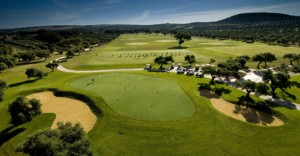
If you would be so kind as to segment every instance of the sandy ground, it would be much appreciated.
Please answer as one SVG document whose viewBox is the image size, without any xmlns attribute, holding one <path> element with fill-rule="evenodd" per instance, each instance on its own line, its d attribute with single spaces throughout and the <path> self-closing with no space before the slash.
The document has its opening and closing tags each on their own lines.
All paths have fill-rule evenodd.
<svg viewBox="0 0 300 156">
<path fill-rule="evenodd" d="M 93 127 L 96 122 L 97 118 L 92 112 L 88 106 L 84 102 L 77 100 L 69 98 L 62 97 L 58 97 L 54 96 L 53 92 L 47 91 L 43 92 L 41 92 L 32 94 L 27 96 L 27 98 L 34 98 L 39 99 L 42 104 L 41 108 L 43 113 L 55 113 L 56 117 L 53 123 L 51 128 L 53 129 L 57 127 L 57 123 L 60 122 L 64 122 L 64 123 L 68 121 L 75 124 L 75 123 L 79 123 L 83 127 L 84 131 L 89 132 Z"/>
<path fill-rule="evenodd" d="M 239 120 L 255 124 L 266 126 L 279 126 L 284 124 L 285 123 L 278 118 L 271 115 L 251 108 L 247 108 L 243 106 L 239 106 L 228 102 L 221 98 L 217 99 L 217 98 L 210 99 L 210 100 L 213 106 L 218 110 L 225 114 L 238 120 Z"/>
<path fill-rule="evenodd" d="M 126 43 L 126 45 L 145 45 L 149 43 L 144 42 L 133 42 L 131 43 Z"/>
<path fill-rule="evenodd" d="M 178 42 L 175 40 L 157 40 L 154 42 Z"/>
</svg>

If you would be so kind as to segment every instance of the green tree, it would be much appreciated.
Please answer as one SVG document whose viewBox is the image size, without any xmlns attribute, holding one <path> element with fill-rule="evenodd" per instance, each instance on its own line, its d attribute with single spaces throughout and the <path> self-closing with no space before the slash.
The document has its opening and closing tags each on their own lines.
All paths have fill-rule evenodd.
<svg viewBox="0 0 300 156">
<path fill-rule="evenodd" d="M 36 77 L 41 78 L 39 79 L 43 78 L 44 74 L 44 72 L 40 70 L 33 67 L 31 68 L 26 69 L 25 75 L 26 73 L 27 77 L 27 78 Z"/>
<path fill-rule="evenodd" d="M 297 55 L 292 53 L 287 53 L 283 56 L 286 60 L 286 58 L 289 59 L 290 63 L 290 65 L 293 65 L 293 61 L 297 60 Z"/>
<path fill-rule="evenodd" d="M 186 61 L 190 64 L 192 64 L 196 62 L 195 56 L 193 55 L 187 55 L 184 57 L 185 61 Z"/>
<path fill-rule="evenodd" d="M 3 44 L 0 44 L 0 55 L 7 56 L 8 55 L 12 55 L 13 51 L 13 48 L 11 46 Z"/>
<path fill-rule="evenodd" d="M 164 56 L 159 56 L 154 59 L 154 63 L 158 63 L 156 64 L 160 65 L 160 69 L 161 69 L 164 67 L 162 66 L 168 64 L 168 62 L 174 62 L 173 57 L 171 56 L 162 57 Z"/>
<path fill-rule="evenodd" d="M 55 71 L 53 70 L 59 66 L 59 64 L 55 61 L 51 61 L 53 62 L 49 62 L 49 63 L 45 65 L 46 67 L 51 69 L 53 73 Z"/>
<path fill-rule="evenodd" d="M 21 52 L 20 51 L 19 56 L 23 61 L 28 61 L 29 62 L 34 60 L 36 55 L 35 54 L 34 52 Z"/>
<path fill-rule="evenodd" d="M 48 129 L 36 132 L 36 133 L 29 137 L 22 143 L 17 147 L 17 151 L 26 153 L 30 155 L 58 155 L 81 156 L 92 156 L 93 154 L 90 148 L 90 144 L 83 130 L 78 123 L 73 126 L 70 122 L 65 123 L 67 124 L 58 123 L 58 128 L 53 130 Z"/>
<path fill-rule="evenodd" d="M 266 83 L 260 82 L 261 83 L 257 83 L 256 86 L 256 92 L 264 95 L 267 95 L 270 88 Z"/>
<path fill-rule="evenodd" d="M 66 53 L 67 58 L 71 58 L 75 56 L 75 52 L 72 50 L 68 50 Z"/>
<path fill-rule="evenodd" d="M 6 63 L 1 62 L 0 63 L 0 73 L 1 73 L 9 67 L 5 64 Z"/>
<path fill-rule="evenodd" d="M 209 64 L 212 64 L 217 61 L 214 59 L 210 59 Z"/>
<path fill-rule="evenodd" d="M 180 47 L 182 43 L 183 44 L 186 40 L 191 40 L 191 35 L 180 33 L 178 33 L 174 35 L 174 37 L 177 41 L 178 39 L 178 43 Z"/>
<path fill-rule="evenodd" d="M 7 88 L 8 90 L 8 86 L 6 82 L 2 80 L 0 80 L 0 101 L 4 100 L 3 99 L 4 93 Z"/>
<path fill-rule="evenodd" d="M 214 84 L 214 79 L 219 75 L 219 71 L 214 67 L 210 66 L 205 66 L 203 69 L 203 73 L 206 74 L 207 74 L 211 75 L 212 79 L 211 78 L 210 84 Z"/>
<path fill-rule="evenodd" d="M 241 89 L 246 91 L 246 105 L 248 108 L 249 103 L 251 100 L 250 94 L 251 92 L 255 92 L 256 87 L 256 83 L 252 81 L 248 80 L 244 81 L 240 83 L 236 83 L 237 86 L 240 87 L 241 87 Z"/>
<path fill-rule="evenodd" d="M 239 56 L 236 58 L 236 62 L 237 62 L 242 66 L 240 67 L 244 68 L 246 63 L 250 58 L 248 55 L 241 55 L 243 56 Z"/>
<path fill-rule="evenodd" d="M 7 66 L 7 68 L 13 68 L 15 65 L 15 58 L 9 55 L 3 56 L 4 55 L 0 55 L 0 63 L 5 63 Z"/>
<path fill-rule="evenodd" d="M 12 124 L 17 125 L 25 123 L 32 120 L 33 118 L 34 117 L 40 114 L 41 114 L 41 105 L 39 100 L 35 99 L 28 99 L 24 97 L 17 97 L 16 100 L 9 105 L 9 109 L 8 110 L 11 116 L 11 123 L 14 123 Z"/>
<path fill-rule="evenodd" d="M 277 60 L 277 59 L 274 54 L 267 52 L 266 53 L 262 53 L 263 55 L 265 66 L 266 68 L 267 66 L 267 62 L 272 62 Z"/>
<path fill-rule="evenodd" d="M 252 59 L 254 62 L 258 62 L 257 69 L 260 69 L 260 65 L 264 60 L 262 53 L 258 54 L 257 54 L 252 57 Z"/>
<path fill-rule="evenodd" d="M 284 89 L 289 87 L 291 86 L 291 82 L 289 81 L 290 77 L 288 74 L 282 73 L 280 72 L 275 74 L 274 75 L 272 70 L 266 70 L 268 71 L 263 71 L 263 81 L 267 83 L 270 83 L 270 86 L 272 94 L 273 97 L 277 97 L 276 96 L 275 92 L 277 88 L 280 88 L 283 92 L 284 90 Z"/>
<path fill-rule="evenodd" d="M 50 57 L 50 53 L 45 51 L 38 51 L 37 53 L 36 51 L 36 56 L 40 58 L 45 58 L 45 60 Z"/>
</svg>

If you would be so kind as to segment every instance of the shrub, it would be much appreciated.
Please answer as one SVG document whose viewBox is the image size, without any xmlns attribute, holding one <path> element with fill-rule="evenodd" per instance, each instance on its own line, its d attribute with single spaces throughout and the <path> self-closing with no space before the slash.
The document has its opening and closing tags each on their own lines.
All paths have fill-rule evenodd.
<svg viewBox="0 0 300 156">
<path fill-rule="evenodd" d="M 58 128 L 54 130 L 49 129 L 37 132 L 33 135 L 29 137 L 21 144 L 17 147 L 17 151 L 26 153 L 30 155 L 67 155 L 77 156 L 81 155 L 86 156 L 91 156 L 92 152 L 90 148 L 90 144 L 83 130 L 78 123 L 74 125 L 68 122 L 66 124 L 58 123 Z"/>
<path fill-rule="evenodd" d="M 26 69 L 25 75 L 26 73 L 27 77 L 27 78 L 36 77 L 40 78 L 40 79 L 44 77 L 45 76 L 44 72 L 40 70 L 33 67 L 31 68 Z"/>
<path fill-rule="evenodd" d="M 41 105 L 39 100 L 35 99 L 28 99 L 24 97 L 17 97 L 16 100 L 9 105 L 9 109 L 8 110 L 11 116 L 11 123 L 15 124 L 16 125 L 22 124 L 32 120 L 33 118 L 34 117 L 42 113 L 41 109 Z"/>
</svg>

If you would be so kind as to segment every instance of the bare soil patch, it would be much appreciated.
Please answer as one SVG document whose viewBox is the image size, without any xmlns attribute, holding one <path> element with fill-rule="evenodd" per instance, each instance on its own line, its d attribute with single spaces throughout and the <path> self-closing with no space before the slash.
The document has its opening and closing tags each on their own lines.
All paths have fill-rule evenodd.
<svg viewBox="0 0 300 156">
<path fill-rule="evenodd" d="M 210 100 L 212 104 L 216 109 L 229 116 L 236 119 L 254 124 L 266 126 L 279 126 L 284 124 L 284 122 L 278 118 L 269 114 L 250 108 L 246 108 L 245 106 L 241 106 L 230 103 L 221 98 L 212 98 Z"/>
<path fill-rule="evenodd" d="M 46 92 L 41 92 L 32 94 L 27 96 L 27 98 L 34 98 L 39 99 L 42 104 L 41 108 L 43 113 L 55 113 L 56 117 L 53 123 L 51 128 L 54 129 L 57 127 L 57 123 L 60 122 L 64 122 L 79 123 L 83 127 L 84 131 L 89 132 L 93 127 L 97 120 L 97 117 L 92 112 L 88 106 L 88 105 L 83 102 L 82 101 L 69 98 L 62 97 L 58 97 L 54 96 L 53 92 L 49 91 L 44 91 Z"/>
</svg>

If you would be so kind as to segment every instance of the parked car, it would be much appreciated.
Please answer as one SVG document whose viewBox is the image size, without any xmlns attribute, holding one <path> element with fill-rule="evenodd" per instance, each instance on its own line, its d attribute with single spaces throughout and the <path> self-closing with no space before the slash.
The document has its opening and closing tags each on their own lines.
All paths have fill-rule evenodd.
<svg viewBox="0 0 300 156">
<path fill-rule="evenodd" d="M 177 72 L 177 74 L 184 74 L 185 72 L 186 71 L 182 69 L 178 69 Z"/>
<path fill-rule="evenodd" d="M 194 75 L 194 70 L 193 69 L 189 69 L 186 74 L 187 76 L 191 76 Z"/>
<path fill-rule="evenodd" d="M 199 71 L 199 72 L 196 73 L 196 77 L 199 78 L 203 78 L 204 76 L 204 74 L 203 73 Z"/>
</svg>

